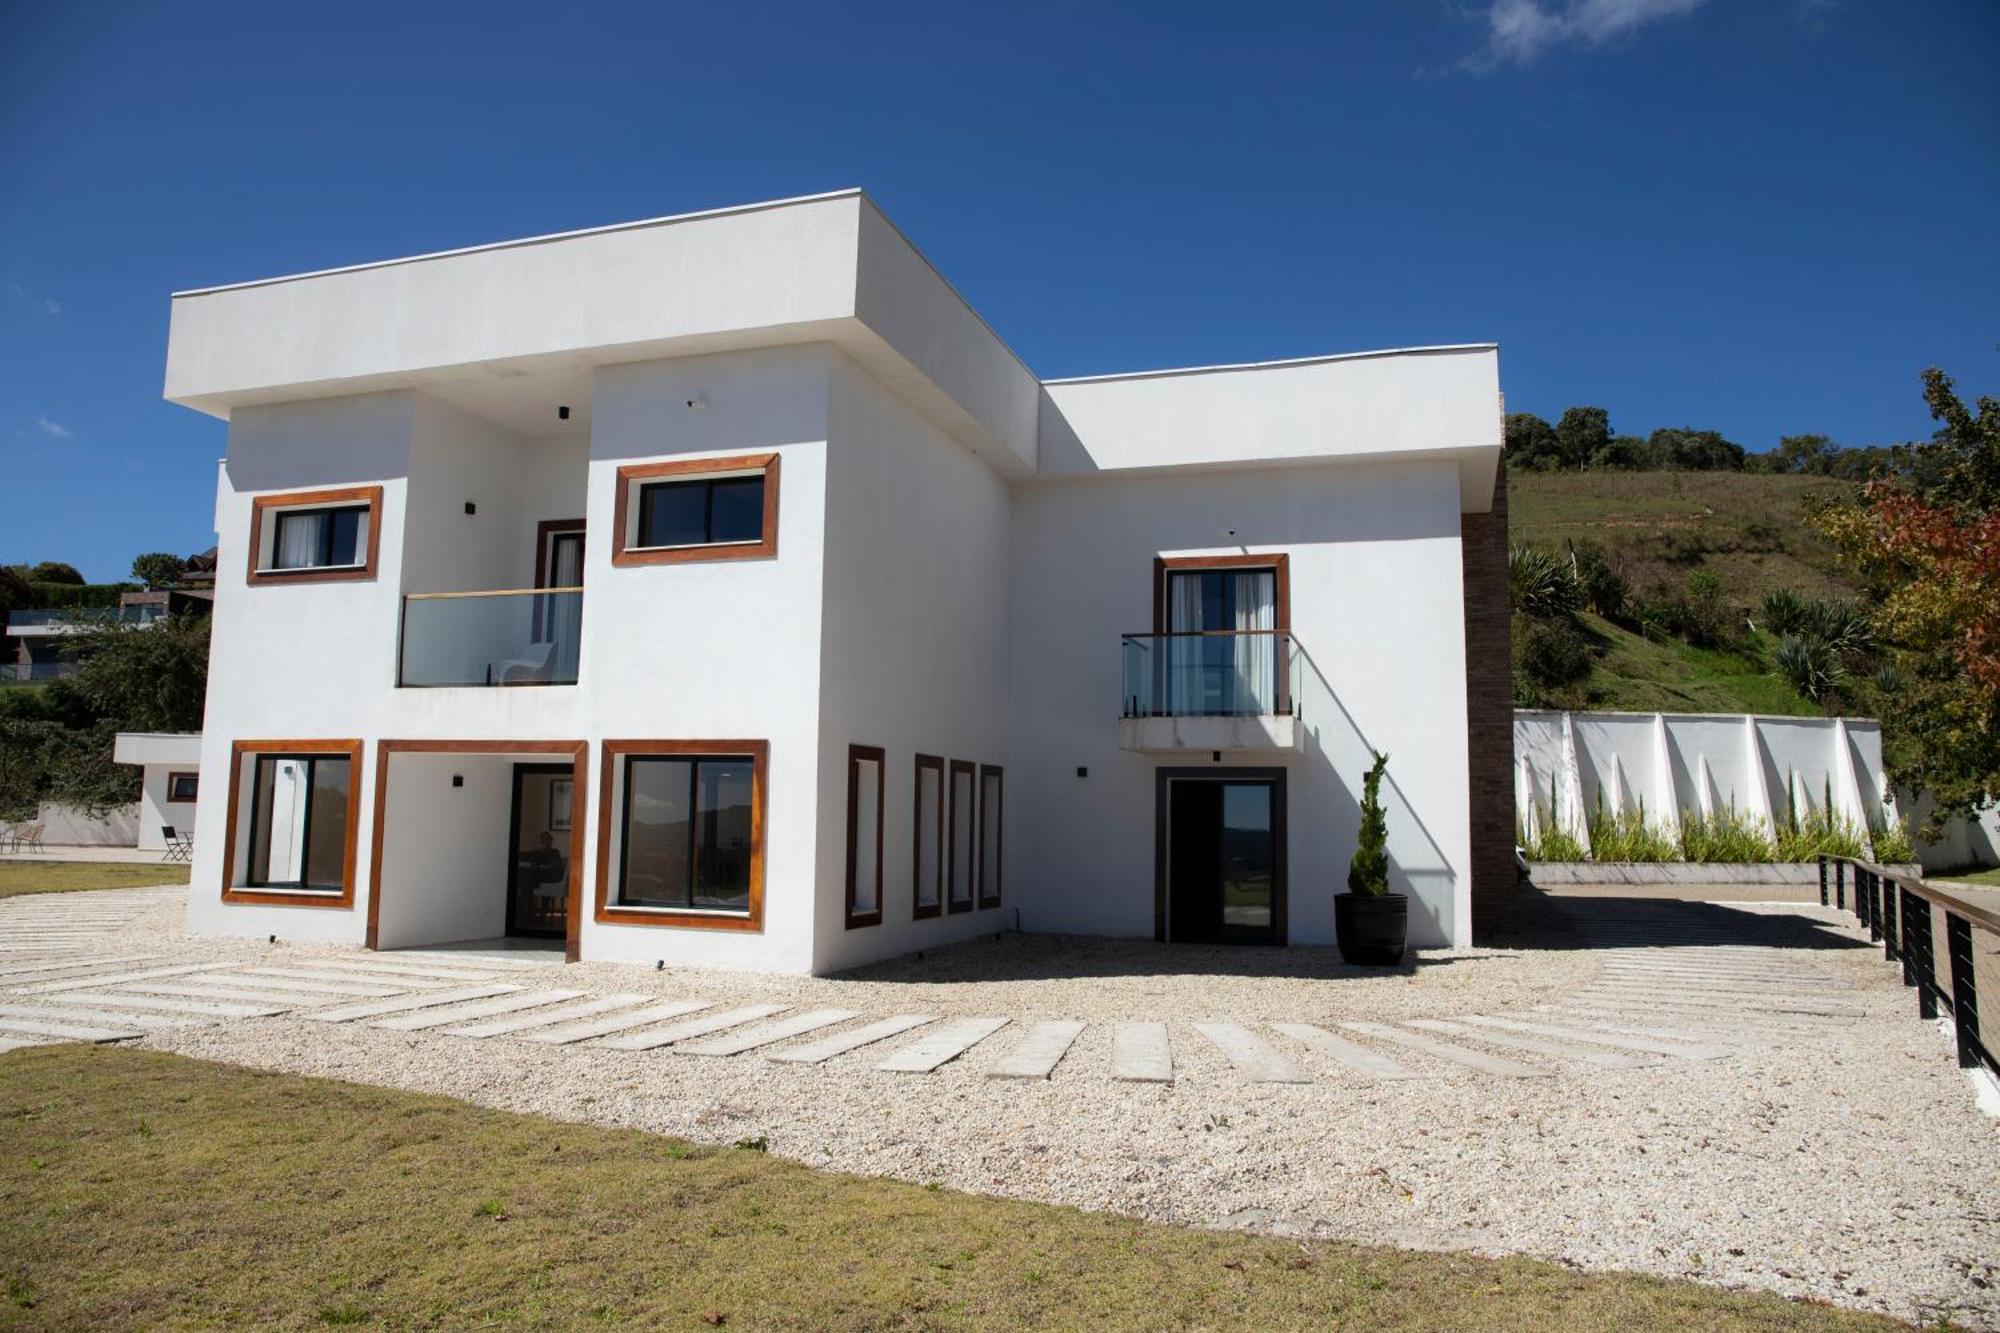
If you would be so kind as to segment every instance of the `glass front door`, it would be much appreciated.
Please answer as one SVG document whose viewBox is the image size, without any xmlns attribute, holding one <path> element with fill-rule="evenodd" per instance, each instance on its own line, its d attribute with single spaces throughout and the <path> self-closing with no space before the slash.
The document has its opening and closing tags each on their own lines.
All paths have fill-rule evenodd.
<svg viewBox="0 0 2000 1333">
<path fill-rule="evenodd" d="M 1283 786 L 1281 778 L 1242 778 L 1174 777 L 1166 780 L 1166 874 L 1168 939 L 1179 942 L 1240 943 L 1283 943 L 1283 888 L 1281 853 Z"/>
<path fill-rule="evenodd" d="M 507 911 L 507 933 L 511 936 L 564 938 L 566 934 L 570 881 L 575 869 L 569 862 L 572 826 L 573 770 L 569 765 L 519 764 L 514 767 L 512 826 Z"/>
</svg>

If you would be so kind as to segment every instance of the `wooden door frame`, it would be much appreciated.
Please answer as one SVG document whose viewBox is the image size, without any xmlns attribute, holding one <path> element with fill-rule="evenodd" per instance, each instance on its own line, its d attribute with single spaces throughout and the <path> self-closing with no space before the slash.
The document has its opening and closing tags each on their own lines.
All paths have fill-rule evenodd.
<svg viewBox="0 0 2000 1333">
<path fill-rule="evenodd" d="M 1199 767 L 1164 767 L 1156 769 L 1154 933 L 1157 942 L 1169 942 L 1168 904 L 1170 787 L 1175 780 L 1202 780 L 1270 783 L 1273 788 L 1272 832 L 1273 855 L 1272 945 L 1289 945 L 1288 914 L 1288 770 L 1281 766 L 1215 766 Z"/>
<path fill-rule="evenodd" d="M 376 744 L 377 760 L 374 781 L 368 905 L 365 944 L 371 950 L 379 949 L 379 918 L 384 887 L 382 875 L 390 761 L 393 754 L 542 755 L 568 756 L 572 770 L 572 823 L 570 843 L 571 873 L 566 911 L 565 961 L 574 962 L 580 959 L 580 940 L 583 874 L 573 868 L 583 864 L 588 807 L 588 741 L 579 740 L 403 740 L 382 740 Z"/>
</svg>

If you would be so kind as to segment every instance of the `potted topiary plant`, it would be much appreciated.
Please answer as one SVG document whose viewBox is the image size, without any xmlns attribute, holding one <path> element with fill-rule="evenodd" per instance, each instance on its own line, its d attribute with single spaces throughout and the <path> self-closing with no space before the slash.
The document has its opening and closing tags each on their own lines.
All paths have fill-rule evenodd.
<svg viewBox="0 0 2000 1333">
<path fill-rule="evenodd" d="M 1348 892 L 1335 896 L 1337 942 L 1342 958 L 1352 965 L 1389 966 L 1399 963 L 1405 951 L 1407 930 L 1407 896 L 1389 892 L 1386 847 L 1386 818 L 1378 794 L 1389 756 L 1377 752 L 1364 780 L 1359 837 L 1348 875 Z"/>
</svg>

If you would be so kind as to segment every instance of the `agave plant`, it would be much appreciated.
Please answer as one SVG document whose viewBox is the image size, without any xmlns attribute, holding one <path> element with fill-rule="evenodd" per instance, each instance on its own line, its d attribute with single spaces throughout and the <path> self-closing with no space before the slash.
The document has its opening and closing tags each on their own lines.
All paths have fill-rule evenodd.
<svg viewBox="0 0 2000 1333">
<path fill-rule="evenodd" d="M 1842 670 L 1838 655 L 1824 641 L 1795 634 L 1786 636 L 1778 646 L 1774 658 L 1779 673 L 1802 695 L 1816 702 L 1823 702 L 1841 681 Z"/>
<path fill-rule="evenodd" d="M 1793 590 L 1781 588 L 1766 594 L 1763 600 L 1763 610 L 1766 626 L 1771 632 L 1780 636 L 1794 635 L 1800 632 L 1809 614 L 1807 601 Z"/>
<path fill-rule="evenodd" d="M 1534 617 L 1552 617 L 1573 614 L 1583 603 L 1582 591 L 1572 564 L 1556 555 L 1529 546 L 1514 546 L 1509 549 L 1508 570 L 1510 604 L 1515 611 Z"/>
</svg>

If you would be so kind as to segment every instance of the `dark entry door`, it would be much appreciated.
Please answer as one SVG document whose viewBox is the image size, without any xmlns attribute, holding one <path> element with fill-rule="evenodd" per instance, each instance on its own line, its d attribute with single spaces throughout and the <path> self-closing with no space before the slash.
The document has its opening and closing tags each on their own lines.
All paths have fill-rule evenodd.
<svg viewBox="0 0 2000 1333">
<path fill-rule="evenodd" d="M 1284 777 L 1281 770 L 1199 770 L 1200 777 L 1168 771 L 1162 772 L 1163 870 L 1166 938 L 1176 942 L 1239 943 L 1284 943 L 1285 935 L 1284 830 Z"/>
<path fill-rule="evenodd" d="M 514 765 L 506 927 L 508 936 L 566 938 L 570 880 L 576 869 L 569 864 L 574 770 L 569 764 L 518 764 Z"/>
</svg>

